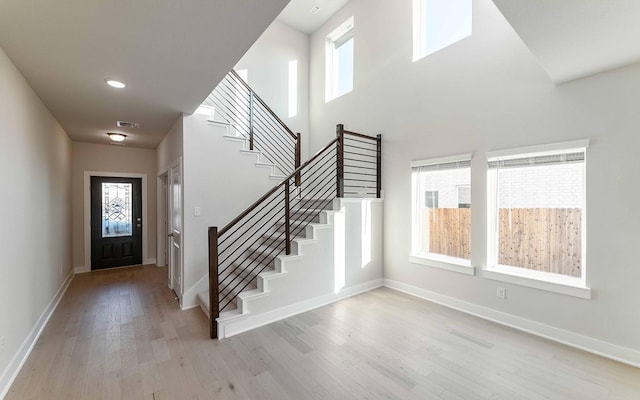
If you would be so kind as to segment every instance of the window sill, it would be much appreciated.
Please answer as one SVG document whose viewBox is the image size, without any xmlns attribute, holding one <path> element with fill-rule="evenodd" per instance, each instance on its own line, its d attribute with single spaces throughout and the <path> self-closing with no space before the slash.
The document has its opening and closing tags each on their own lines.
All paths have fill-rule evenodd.
<svg viewBox="0 0 640 400">
<path fill-rule="evenodd" d="M 482 270 L 482 274 L 483 278 L 494 280 L 537 289 L 556 293 L 591 300 L 591 289 L 585 286 L 584 282 L 580 279 L 562 276 L 559 275 L 508 266 L 498 265 Z"/>
<path fill-rule="evenodd" d="M 475 268 L 471 265 L 469 260 L 461 259 L 452 257 L 433 255 L 435 254 L 421 254 L 410 254 L 409 259 L 410 263 L 425 265 L 431 267 L 447 270 L 469 275 L 475 275 Z"/>
</svg>

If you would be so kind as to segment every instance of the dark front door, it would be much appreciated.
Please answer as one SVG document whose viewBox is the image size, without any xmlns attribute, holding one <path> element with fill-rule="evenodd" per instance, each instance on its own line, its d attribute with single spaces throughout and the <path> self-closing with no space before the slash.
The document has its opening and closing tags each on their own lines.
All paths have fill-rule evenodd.
<svg viewBox="0 0 640 400">
<path fill-rule="evenodd" d="M 141 178 L 91 177 L 91 270 L 121 266 L 142 264 L 142 213 Z"/>
</svg>

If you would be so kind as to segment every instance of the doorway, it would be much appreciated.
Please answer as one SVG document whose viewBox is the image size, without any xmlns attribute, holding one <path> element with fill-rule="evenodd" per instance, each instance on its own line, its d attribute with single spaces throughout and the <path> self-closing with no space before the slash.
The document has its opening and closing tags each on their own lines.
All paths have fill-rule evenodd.
<svg viewBox="0 0 640 400">
<path fill-rule="evenodd" d="M 91 194 L 91 270 L 142 264 L 143 221 L 142 214 L 142 178 L 91 176 L 90 190 Z"/>
<path fill-rule="evenodd" d="M 183 186 L 182 175 L 182 164 L 180 159 L 171 165 L 168 178 L 169 232 L 168 236 L 169 240 L 168 246 L 169 275 L 170 286 L 174 291 L 178 298 L 182 298 L 183 289 L 182 284 L 182 206 L 183 202 L 182 195 Z"/>
</svg>

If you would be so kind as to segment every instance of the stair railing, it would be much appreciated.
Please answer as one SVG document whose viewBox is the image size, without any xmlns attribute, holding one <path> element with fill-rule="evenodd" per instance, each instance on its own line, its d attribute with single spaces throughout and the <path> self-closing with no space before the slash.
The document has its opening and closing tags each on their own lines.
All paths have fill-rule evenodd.
<svg viewBox="0 0 640 400">
<path fill-rule="evenodd" d="M 260 151 L 266 160 L 275 165 L 278 173 L 283 176 L 287 176 L 300 165 L 301 138 L 299 133 L 294 134 L 291 130 L 233 69 L 224 78 L 207 98 L 203 104 L 213 107 L 215 113 L 234 126 L 236 134 L 249 142 L 249 149 Z"/>
<path fill-rule="evenodd" d="M 374 137 L 344 130 L 343 125 L 338 125 L 336 137 L 307 161 L 294 170 L 279 184 L 269 191 L 223 228 L 209 227 L 209 279 L 210 333 L 212 338 L 217 338 L 217 319 L 221 313 L 230 309 L 237 296 L 255 282 L 258 275 L 270 266 L 277 256 L 283 252 L 287 255 L 291 254 L 291 244 L 293 239 L 305 231 L 307 226 L 317 218 L 321 212 L 331 206 L 334 199 L 342 197 L 381 197 L 381 135 Z"/>
</svg>

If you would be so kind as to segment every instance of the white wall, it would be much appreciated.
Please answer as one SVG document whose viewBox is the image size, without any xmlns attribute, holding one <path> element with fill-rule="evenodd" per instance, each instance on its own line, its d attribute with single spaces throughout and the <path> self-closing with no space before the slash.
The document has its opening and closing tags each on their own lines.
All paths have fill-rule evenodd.
<svg viewBox="0 0 640 400">
<path fill-rule="evenodd" d="M 146 226 L 147 240 L 143 242 L 143 262 L 153 262 L 156 258 L 156 221 L 157 217 L 156 206 L 156 152 L 151 149 L 136 148 L 123 146 L 74 142 L 72 156 L 72 192 L 73 214 L 73 266 L 89 271 L 91 266 L 85 264 L 85 219 L 84 210 L 85 190 L 84 171 L 113 173 L 136 174 L 147 174 L 147 187 L 146 218 L 143 222 Z"/>
<path fill-rule="evenodd" d="M 302 137 L 302 161 L 307 159 L 309 139 L 309 36 L 294 29 L 276 20 L 267 29 L 234 67 L 235 71 L 244 69 L 248 70 L 248 83 L 252 88 L 283 121 L 294 133 L 299 132 Z M 289 64 L 291 60 L 298 60 L 298 112 L 296 116 L 289 117 L 288 85 L 289 79 Z"/>
<path fill-rule="evenodd" d="M 168 171 L 170 165 L 183 156 L 183 116 L 181 115 L 174 123 L 170 130 L 167 133 L 156 149 L 157 175 Z"/>
<path fill-rule="evenodd" d="M 183 285 L 185 293 L 182 306 L 187 308 L 196 304 L 196 295 L 202 288 L 191 290 L 200 280 L 208 274 L 208 227 L 213 226 L 223 227 L 279 182 L 269 180 L 270 170 L 255 167 L 256 156 L 248 155 L 240 153 L 241 143 L 224 139 L 224 128 L 207 124 L 205 116 L 195 114 L 184 118 L 183 196 L 184 200 L 183 219 Z M 195 207 L 200 207 L 201 216 L 194 216 Z M 208 279 L 204 288 L 208 289 Z"/>
<path fill-rule="evenodd" d="M 637 183 L 640 114 L 637 110 L 640 98 L 640 65 L 634 65 L 557 86 L 553 85 L 537 62 L 490 0 L 473 1 L 473 36 L 412 64 L 412 42 L 411 1 L 353 0 L 310 38 L 311 150 L 318 149 L 334 137 L 335 124 L 344 122 L 346 129 L 370 134 L 383 133 L 383 188 L 385 192 L 385 230 L 384 237 L 385 277 L 465 302 L 638 351 L 640 347 L 639 289 L 640 273 L 637 263 L 637 245 L 640 241 L 640 214 L 636 211 L 640 188 Z M 592 143 L 587 153 L 587 283 L 593 290 L 593 300 L 587 300 L 461 274 L 410 263 L 408 257 L 411 242 L 410 161 L 472 152 L 472 264 L 480 268 L 486 264 L 486 151 L 571 140 L 590 137 Z M 354 91 L 325 105 L 324 99 L 324 39 L 329 32 L 353 14 L 355 18 L 355 78 Z M 496 285 L 507 287 L 507 300 L 496 299 Z"/>
<path fill-rule="evenodd" d="M 4 341 L 4 349 L 0 351 L 0 399 L 4 395 L 9 383 L 59 295 L 64 284 L 72 276 L 71 235 L 71 142 L 66 133 L 47 109 L 3 51 L 0 49 L 0 160 L 1 176 L 0 217 L 3 227 L 0 231 L 0 246 L 2 257 L 0 266 L 0 336 Z"/>
</svg>

